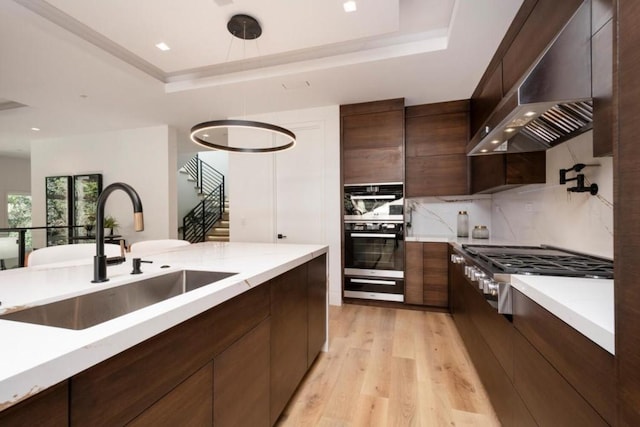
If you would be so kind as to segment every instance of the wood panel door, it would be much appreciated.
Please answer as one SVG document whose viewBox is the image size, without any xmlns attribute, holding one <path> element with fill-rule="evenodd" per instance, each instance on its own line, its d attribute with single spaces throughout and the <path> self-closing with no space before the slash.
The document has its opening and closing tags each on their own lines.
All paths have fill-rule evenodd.
<svg viewBox="0 0 640 427">
<path fill-rule="evenodd" d="M 615 22 L 611 18 L 592 38 L 592 81 L 593 111 L 593 157 L 609 156 L 613 154 L 614 111 L 613 104 L 613 70 L 614 66 L 613 57 L 613 39 Z"/>
<path fill-rule="evenodd" d="M 405 152 L 406 184 L 405 193 L 407 197 L 415 197 L 457 195 L 468 194 L 468 159 L 466 155 L 466 148 L 469 138 L 469 100 L 440 103 L 407 107 L 405 112 L 406 142 Z"/>
<path fill-rule="evenodd" d="M 405 303 L 410 304 L 423 305 L 423 244 L 420 242 L 405 242 Z"/>
<path fill-rule="evenodd" d="M 322 349 L 328 338 L 327 333 L 327 272 L 326 255 L 322 255 L 314 259 L 308 263 L 308 280 L 307 287 L 308 309 L 308 339 L 307 366 L 310 367 Z"/>
<path fill-rule="evenodd" d="M 638 280 L 638 253 L 640 253 L 640 223 L 637 212 L 640 208 L 640 146 L 637 139 L 640 134 L 640 81 L 638 77 L 640 73 L 640 28 L 640 2 L 633 0 L 617 0 L 618 60 L 617 85 L 614 78 L 614 92 L 617 92 L 618 106 L 618 139 L 614 147 L 614 221 L 615 297 L 616 319 L 615 329 L 617 372 L 618 410 L 618 426 L 640 426 L 640 341 L 640 288 Z"/>
<path fill-rule="evenodd" d="M 126 426 L 131 427 L 140 427 L 164 425 L 175 425 L 196 427 L 213 425 L 213 375 L 212 363 L 208 363 L 161 399 L 155 403 Z"/>
<path fill-rule="evenodd" d="M 271 280 L 271 337 L 270 360 L 270 423 L 273 425 L 290 399 L 307 369 L 308 336 L 307 265 L 303 265 Z"/>
<path fill-rule="evenodd" d="M 341 131 L 342 175 L 344 184 L 384 183 L 389 182 L 404 182 L 404 99 L 389 100 L 341 106 Z"/>
<path fill-rule="evenodd" d="M 423 243 L 423 304 L 429 306 L 444 308 L 449 307 L 448 272 L 448 244 L 437 242 Z"/>
<path fill-rule="evenodd" d="M 252 330 L 215 358 L 213 364 L 213 423 L 216 427 L 235 426 L 245 426 L 266 427 L 270 426 L 270 404 L 269 399 L 270 379 L 270 318 L 263 321 Z"/>
</svg>

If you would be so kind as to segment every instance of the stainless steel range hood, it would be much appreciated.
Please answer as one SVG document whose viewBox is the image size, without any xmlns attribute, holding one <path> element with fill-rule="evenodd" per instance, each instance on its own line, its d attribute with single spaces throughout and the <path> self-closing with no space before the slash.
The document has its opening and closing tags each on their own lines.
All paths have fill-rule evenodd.
<svg viewBox="0 0 640 427">
<path fill-rule="evenodd" d="M 591 25 L 590 2 L 586 1 L 576 12 L 572 18 L 531 68 L 514 91 L 503 98 L 481 129 L 474 136 L 468 146 L 468 155 L 476 155 L 509 152 L 524 152 L 545 150 L 592 128 L 591 58 Z"/>
</svg>

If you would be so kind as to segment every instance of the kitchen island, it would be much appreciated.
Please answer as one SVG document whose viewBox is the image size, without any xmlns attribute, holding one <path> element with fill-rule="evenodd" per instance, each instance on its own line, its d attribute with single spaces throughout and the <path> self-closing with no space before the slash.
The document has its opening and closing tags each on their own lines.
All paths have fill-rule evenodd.
<svg viewBox="0 0 640 427">
<path fill-rule="evenodd" d="M 71 425 L 122 424 L 138 419 L 140 423 L 151 421 L 158 414 L 166 415 L 162 402 L 166 399 L 169 408 L 193 406 L 192 391 L 205 389 L 213 395 L 205 409 L 191 410 L 193 414 L 202 413 L 208 423 L 210 415 L 221 425 L 239 416 L 232 411 L 243 411 L 241 403 L 252 396 L 263 400 L 249 402 L 260 412 L 249 414 L 262 425 L 272 425 L 326 340 L 326 246 L 210 242 L 192 245 L 146 256 L 152 264 L 142 264 L 143 275 L 131 275 L 131 262 L 108 268 L 109 282 L 92 284 L 92 264 L 44 266 L 5 271 L 0 274 L 0 314 L 93 292 L 184 269 L 238 273 L 232 276 L 85 329 L 73 330 L 0 319 L 0 335 L 4 341 L 0 374 L 0 417 L 33 400 L 18 403 L 51 387 L 64 389 L 60 394 L 69 397 L 67 408 Z M 263 389 L 237 390 L 244 383 Z M 243 372 L 251 374 L 243 381 Z M 237 365 L 243 359 L 247 366 Z M 109 395 L 117 402 L 108 402 Z"/>
</svg>

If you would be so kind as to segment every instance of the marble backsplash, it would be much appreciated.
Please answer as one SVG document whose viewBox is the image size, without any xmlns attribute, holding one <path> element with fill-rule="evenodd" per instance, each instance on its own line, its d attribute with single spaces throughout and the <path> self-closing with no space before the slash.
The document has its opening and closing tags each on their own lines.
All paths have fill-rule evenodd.
<svg viewBox="0 0 640 427">
<path fill-rule="evenodd" d="M 546 244 L 591 254 L 613 258 L 613 171 L 612 158 L 592 158 L 592 132 L 588 132 L 547 151 L 547 184 L 523 186 L 490 195 L 449 197 L 410 198 L 405 201 L 405 220 L 412 225 L 406 229 L 408 236 L 452 237 L 456 236 L 457 213 L 461 210 L 468 211 L 470 230 L 476 225 L 487 225 L 490 231 L 491 238 L 526 245 Z M 570 168 L 578 162 L 589 165 L 581 171 L 585 176 L 585 184 L 598 183 L 599 193 L 595 197 L 587 193 L 577 193 L 567 192 L 567 188 L 575 186 L 575 180 L 565 185 L 559 185 L 559 170 Z M 574 177 L 576 173 L 567 173 L 568 178 Z"/>
<path fill-rule="evenodd" d="M 418 236 L 447 237 L 457 236 L 457 216 L 459 211 L 468 211 L 469 235 L 475 225 L 486 225 L 491 231 L 491 220 L 492 204 L 491 197 L 487 195 L 480 196 L 440 197 L 416 198 L 410 198 L 405 201 L 405 221 L 412 225 L 406 228 L 407 237 Z"/>
<path fill-rule="evenodd" d="M 492 226 L 493 237 L 516 241 L 523 244 L 547 244 L 601 256 L 613 258 L 613 169 L 612 158 L 592 158 L 592 132 L 588 132 L 547 151 L 546 184 L 524 186 L 494 194 L 492 198 Z M 577 163 L 589 165 L 581 171 L 585 176 L 585 186 L 595 182 L 600 189 L 595 197 L 587 193 L 570 193 L 566 189 L 576 185 L 576 181 L 571 181 L 564 185 L 559 185 L 559 170 L 570 168 Z M 569 172 L 567 178 L 576 176 L 576 172 Z"/>
</svg>

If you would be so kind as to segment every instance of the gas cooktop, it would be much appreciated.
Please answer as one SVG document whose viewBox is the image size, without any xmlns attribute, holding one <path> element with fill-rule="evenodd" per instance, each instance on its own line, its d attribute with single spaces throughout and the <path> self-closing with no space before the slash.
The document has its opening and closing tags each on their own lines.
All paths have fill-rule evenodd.
<svg viewBox="0 0 640 427">
<path fill-rule="evenodd" d="M 613 279 L 613 261 L 607 259 L 548 246 L 507 246 L 485 245 L 462 245 L 463 250 L 469 255 L 481 263 L 492 272 L 510 274 L 552 275 L 557 276 L 582 277 Z"/>
</svg>

